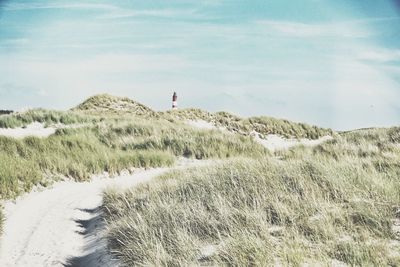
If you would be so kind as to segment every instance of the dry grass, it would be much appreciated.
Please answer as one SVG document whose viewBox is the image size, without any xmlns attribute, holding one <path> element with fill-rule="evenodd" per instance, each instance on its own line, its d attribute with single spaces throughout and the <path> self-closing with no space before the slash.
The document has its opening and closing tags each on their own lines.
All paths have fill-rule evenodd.
<svg viewBox="0 0 400 267">
<path fill-rule="evenodd" d="M 198 109 L 184 109 L 172 110 L 165 112 L 156 112 L 152 110 L 144 105 L 132 100 L 128 98 L 117 97 L 105 94 L 94 96 L 88 99 L 73 109 L 75 111 L 98 115 L 102 114 L 115 115 L 115 114 L 122 115 L 133 114 L 138 116 L 145 117 L 164 119 L 172 122 L 176 122 L 190 120 L 203 120 L 211 123 L 219 127 L 223 127 L 231 132 L 240 134 L 248 137 L 254 131 L 258 132 L 262 137 L 271 134 L 277 134 L 289 138 L 302 138 L 317 139 L 323 136 L 336 134 L 330 129 L 325 129 L 303 123 L 297 123 L 282 119 L 277 119 L 269 117 L 258 117 L 244 118 L 225 112 L 212 113 Z"/>
<path fill-rule="evenodd" d="M 333 136 L 336 134 L 330 129 L 326 129 L 302 123 L 296 123 L 283 119 L 279 119 L 268 117 L 256 117 L 244 118 L 225 112 L 210 113 L 199 109 L 185 109 L 181 110 L 174 110 L 166 112 L 162 114 L 163 117 L 182 121 L 189 120 L 203 120 L 212 124 L 218 127 L 222 127 L 231 132 L 240 134 L 248 137 L 252 132 L 256 132 L 260 134 L 262 138 L 270 134 L 274 134 L 283 136 L 287 138 L 303 138 L 316 139 L 328 135 Z"/>
<path fill-rule="evenodd" d="M 213 166 L 169 173 L 152 182 L 126 192 L 107 191 L 104 196 L 104 208 L 110 230 L 108 238 L 111 251 L 127 265 L 183 266 L 198 265 L 261 266 L 279 264 L 286 266 L 346 264 L 352 266 L 398 266 L 400 262 L 400 242 L 393 233 L 392 226 L 396 211 L 400 205 L 400 128 L 392 128 L 345 134 L 315 148 L 298 147 L 280 155 L 281 159 L 270 158 L 256 159 L 237 159 Z"/>
<path fill-rule="evenodd" d="M 0 199 L 11 198 L 28 191 L 35 185 L 41 184 L 45 185 L 55 177 L 61 176 L 68 176 L 80 181 L 89 179 L 91 175 L 105 171 L 116 173 L 126 168 L 135 167 L 154 167 L 171 165 L 177 157 L 182 156 L 200 159 L 211 158 L 225 158 L 240 155 L 255 156 L 253 157 L 264 156 L 268 154 L 265 148 L 246 137 L 233 135 L 220 132 L 194 129 L 183 124 L 172 123 L 165 120 L 154 119 L 150 121 L 139 117 L 121 117 L 117 119 L 109 117 L 100 122 L 83 128 L 73 129 L 58 129 L 56 134 L 46 138 L 27 137 L 21 140 L 0 136 Z"/>
<path fill-rule="evenodd" d="M 9 128 L 24 127 L 33 122 L 39 122 L 44 123 L 48 125 L 61 123 L 66 125 L 84 123 L 94 123 L 100 119 L 92 116 L 83 115 L 72 112 L 68 112 L 56 111 L 40 109 L 33 109 L 25 112 L 20 113 L 16 113 L 5 115 L 0 116 L 0 128 Z"/>
<path fill-rule="evenodd" d="M 74 111 L 98 114 L 98 113 L 119 114 L 133 114 L 139 116 L 155 116 L 156 112 L 144 105 L 135 101 L 125 97 L 118 97 L 105 94 L 100 95 L 96 95 L 89 98 L 79 105 L 72 110 Z"/>
</svg>

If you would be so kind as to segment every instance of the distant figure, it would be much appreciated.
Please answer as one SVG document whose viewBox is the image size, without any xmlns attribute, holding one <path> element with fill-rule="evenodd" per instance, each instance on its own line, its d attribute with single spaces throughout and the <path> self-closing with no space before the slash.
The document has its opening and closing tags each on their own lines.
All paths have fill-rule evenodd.
<svg viewBox="0 0 400 267">
<path fill-rule="evenodd" d="M 172 100 L 172 109 L 177 109 L 178 106 L 177 101 L 177 94 L 178 93 L 174 92 Z"/>
</svg>

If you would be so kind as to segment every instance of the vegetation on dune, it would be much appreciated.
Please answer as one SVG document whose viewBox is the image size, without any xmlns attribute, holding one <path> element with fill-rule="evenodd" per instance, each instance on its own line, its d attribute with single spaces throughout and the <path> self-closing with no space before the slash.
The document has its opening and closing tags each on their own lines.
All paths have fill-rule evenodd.
<svg viewBox="0 0 400 267">
<path fill-rule="evenodd" d="M 25 126 L 33 122 L 40 122 L 48 124 L 55 124 L 59 123 L 66 124 L 87 123 L 108 120 L 126 120 L 132 119 L 132 115 L 143 118 L 160 119 L 178 123 L 181 121 L 194 120 L 203 120 L 211 123 L 218 127 L 222 127 L 231 132 L 240 134 L 247 137 L 256 131 L 262 137 L 271 134 L 275 134 L 290 138 L 304 138 L 317 139 L 323 136 L 336 134 L 330 129 L 325 129 L 302 123 L 297 123 L 282 119 L 278 119 L 267 117 L 260 117 L 242 118 L 227 112 L 210 113 L 199 109 L 191 109 L 173 110 L 165 112 L 156 112 L 142 104 L 127 98 L 117 97 L 105 94 L 91 97 L 70 111 L 69 112 L 55 111 L 49 111 L 41 109 L 30 110 L 26 112 L 0 116 L 0 128 L 12 128 Z"/>
<path fill-rule="evenodd" d="M 392 128 L 350 133 L 345 134 L 314 148 L 298 147 L 286 152 L 281 152 L 280 158 L 236 159 L 221 164 L 184 171 L 174 171 L 149 183 L 125 192 L 107 191 L 104 196 L 104 209 L 109 228 L 108 240 L 112 252 L 127 265 L 183 266 L 205 264 L 243 266 L 261 266 L 278 264 L 297 267 L 302 264 L 347 264 L 353 266 L 398 266 L 400 262 L 400 239 L 393 232 L 392 227 L 396 212 L 400 207 L 400 128 Z"/>
<path fill-rule="evenodd" d="M 209 130 L 195 129 L 184 124 L 171 123 L 166 121 L 160 121 L 157 123 L 145 121 L 140 122 L 136 121 L 133 125 L 131 122 L 118 127 L 104 127 L 101 136 L 109 146 L 121 148 L 123 150 L 145 150 L 150 149 L 171 151 L 175 156 L 193 157 L 197 159 L 204 159 L 213 157 L 224 158 L 241 155 L 253 156 L 254 157 L 264 156 L 268 154 L 267 150 L 249 137 L 234 135 L 216 130 Z"/>
<path fill-rule="evenodd" d="M 250 156 L 260 156 L 267 155 L 267 151 L 248 137 L 237 136 L 213 131 L 194 129 L 184 125 L 178 125 L 162 120 L 147 121 L 136 117 L 136 120 L 115 122 L 114 120 L 105 121 L 94 126 L 75 129 L 58 129 L 56 134 L 44 139 L 33 137 L 28 137 L 21 140 L 5 137 L 0 137 L 0 195 L 2 199 L 13 197 L 22 192 L 29 191 L 33 185 L 46 182 L 49 177 L 58 175 L 69 176 L 79 180 L 86 180 L 93 174 L 104 171 L 115 173 L 123 169 L 131 167 L 156 167 L 172 164 L 176 156 L 194 157 L 200 159 L 215 157 L 224 158 L 242 154 Z"/>
<path fill-rule="evenodd" d="M 241 118 L 241 117 L 225 112 L 210 113 L 199 109 L 183 109 L 181 110 L 173 110 L 163 113 L 163 116 L 167 118 L 169 117 L 181 120 L 203 120 L 211 123 L 218 127 L 222 127 L 232 132 L 247 136 L 255 132 L 259 134 L 262 138 L 270 134 L 274 134 L 283 136 L 287 138 L 303 138 L 316 139 L 328 135 L 336 135 L 331 129 L 326 129 L 302 123 L 297 123 L 282 119 L 278 119 L 264 116 L 260 117 Z"/>
<path fill-rule="evenodd" d="M 37 185 L 45 185 L 62 177 L 68 176 L 80 181 L 89 179 L 91 175 L 105 171 L 112 174 L 135 167 L 171 166 L 177 157 L 208 158 L 235 158 L 209 166 L 182 171 L 174 171 L 148 183 L 125 192 L 106 191 L 104 195 L 104 210 L 109 229 L 108 240 L 111 251 L 127 265 L 228 265 L 239 266 L 280 264 L 290 266 L 305 264 L 389 265 L 400 266 L 400 241 L 391 228 L 400 206 L 400 128 L 363 130 L 338 134 L 328 129 L 266 117 L 241 118 L 226 112 L 210 113 L 196 109 L 175 110 L 166 112 L 156 112 L 130 99 L 103 95 L 92 97 L 71 111 L 66 112 L 37 110 L 0 116 L 0 127 L 21 127 L 36 121 L 47 124 L 80 124 L 81 128 L 64 128 L 47 138 L 28 137 L 23 139 L 0 137 L 0 199 L 13 198 Z M 262 138 L 272 133 L 289 138 L 303 138 L 316 139 L 330 134 L 333 139 L 315 147 L 298 146 L 287 151 L 277 151 L 274 157 L 262 146 L 253 140 L 252 134 L 258 134 Z M 195 129 L 185 123 L 189 120 L 203 120 L 229 131 Z M 3 216 L 0 211 L 0 233 Z"/>
<path fill-rule="evenodd" d="M 132 114 L 143 117 L 147 117 L 165 119 L 169 121 L 203 120 L 211 123 L 218 127 L 222 127 L 234 133 L 238 133 L 245 136 L 249 136 L 255 131 L 263 137 L 270 134 L 274 134 L 281 135 L 288 138 L 304 138 L 317 139 L 323 136 L 336 134 L 330 129 L 326 129 L 302 123 L 297 123 L 282 119 L 277 119 L 269 117 L 258 117 L 244 118 L 225 112 L 212 113 L 198 109 L 184 109 L 172 110 L 164 112 L 156 112 L 142 104 L 127 98 L 117 97 L 106 94 L 92 96 L 72 110 L 92 114 L 117 114 L 121 115 Z"/>
<path fill-rule="evenodd" d="M 96 95 L 89 98 L 79 105 L 72 110 L 77 111 L 82 111 L 87 113 L 91 113 L 98 114 L 99 112 L 111 114 L 117 114 L 126 113 L 133 114 L 139 116 L 156 116 L 156 112 L 155 112 L 148 107 L 142 104 L 128 98 L 124 97 L 118 97 L 105 94 Z"/>
<path fill-rule="evenodd" d="M 88 129 L 80 129 L 76 130 L 60 131 L 55 135 L 45 139 L 30 137 L 20 140 L 4 137 L 0 137 L 0 196 L 2 199 L 7 198 L 12 198 L 23 192 L 27 192 L 35 185 L 40 184 L 45 185 L 55 179 L 60 175 L 72 177 L 79 181 L 86 180 L 93 174 L 105 171 L 113 174 L 130 167 L 152 167 L 170 165 L 174 162 L 174 156 L 167 152 L 150 150 L 124 151 L 117 149 L 110 148 L 103 144 L 98 137 L 95 131 Z"/>
<path fill-rule="evenodd" d="M 85 123 L 94 122 L 98 120 L 94 117 L 86 116 L 71 112 L 56 111 L 52 111 L 41 109 L 33 109 L 25 112 L 20 113 L 16 113 L 5 115 L 0 116 L 0 128 L 10 128 L 23 127 L 28 125 L 34 122 L 38 122 L 48 124 L 46 125 L 59 123 L 68 125 L 73 124 Z"/>
</svg>

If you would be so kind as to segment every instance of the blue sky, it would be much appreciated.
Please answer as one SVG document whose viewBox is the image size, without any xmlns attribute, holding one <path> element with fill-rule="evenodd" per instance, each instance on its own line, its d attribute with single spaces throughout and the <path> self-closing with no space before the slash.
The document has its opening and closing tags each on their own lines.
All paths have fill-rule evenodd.
<svg viewBox="0 0 400 267">
<path fill-rule="evenodd" d="M 180 107 L 197 107 L 213 111 L 225 110 L 244 116 L 265 115 L 305 122 L 341 130 L 363 127 L 400 125 L 400 2 L 392 0 L 313 0 L 239 1 L 235 0 L 177 1 L 45 1 L 0 1 L 0 109 L 19 109 L 29 107 L 41 107 L 57 109 L 68 109 L 91 95 L 104 92 L 133 98 L 157 110 L 169 109 L 173 90 L 178 92 Z"/>
</svg>

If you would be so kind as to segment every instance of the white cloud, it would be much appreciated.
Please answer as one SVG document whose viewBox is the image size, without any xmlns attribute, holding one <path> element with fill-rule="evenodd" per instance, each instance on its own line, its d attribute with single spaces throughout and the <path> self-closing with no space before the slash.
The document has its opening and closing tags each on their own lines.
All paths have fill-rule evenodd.
<svg viewBox="0 0 400 267">
<path fill-rule="evenodd" d="M 118 8 L 116 6 L 108 4 L 83 3 L 20 3 L 12 2 L 10 3 L 6 3 L 5 7 L 4 5 L 4 10 L 17 11 L 23 10 L 46 9 L 104 9 L 106 10 Z"/>
<path fill-rule="evenodd" d="M 103 19 L 109 19 L 126 18 L 142 16 L 159 17 L 172 18 L 170 17 L 178 18 L 184 16 L 190 16 L 191 18 L 198 17 L 194 9 L 163 9 L 141 10 L 136 10 L 119 8 L 115 8 L 111 10 L 106 14 L 100 15 L 96 18 Z"/>
<path fill-rule="evenodd" d="M 363 60 L 381 63 L 389 62 L 400 61 L 400 50 L 398 49 L 385 49 L 379 48 L 381 49 L 374 49 L 368 48 L 358 52 L 358 59 Z"/>
<path fill-rule="evenodd" d="M 30 40 L 27 38 L 9 38 L 11 39 L 6 39 L 0 40 L 0 46 L 4 46 L 25 45 L 30 43 Z"/>
<path fill-rule="evenodd" d="M 287 21 L 267 20 L 258 20 L 257 24 L 264 26 L 267 31 L 272 34 L 277 34 L 290 37 L 348 37 L 352 38 L 361 37 L 367 37 L 372 34 L 368 31 L 357 26 L 353 23 L 334 23 L 326 24 L 328 23 L 314 24 L 304 23 Z"/>
<path fill-rule="evenodd" d="M 127 8 L 123 8 L 116 5 L 108 4 L 84 3 L 12 3 L 5 5 L 4 9 L 11 11 L 31 10 L 40 9 L 77 9 L 100 10 L 104 11 L 105 13 L 101 15 L 97 16 L 97 18 L 102 19 L 110 19 L 125 18 L 142 16 L 161 17 L 179 17 L 184 16 L 192 18 L 196 18 L 203 17 L 203 15 L 196 13 L 196 9 L 173 9 L 169 8 L 161 9 L 143 9 L 145 10 Z"/>
</svg>

